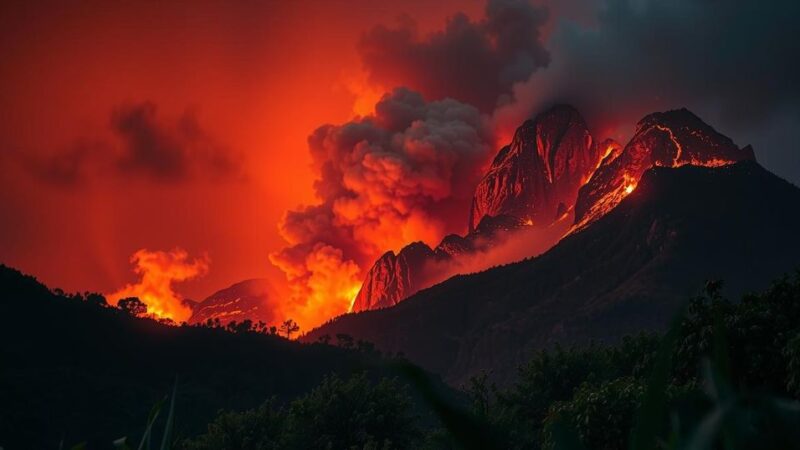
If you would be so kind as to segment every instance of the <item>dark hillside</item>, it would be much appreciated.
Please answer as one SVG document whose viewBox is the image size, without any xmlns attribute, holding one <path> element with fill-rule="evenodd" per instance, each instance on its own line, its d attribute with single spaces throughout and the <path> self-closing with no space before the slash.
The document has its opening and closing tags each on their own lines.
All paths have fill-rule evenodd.
<svg viewBox="0 0 800 450">
<path fill-rule="evenodd" d="M 152 320 L 134 318 L 119 310 L 95 305 L 86 300 L 55 295 L 35 279 L 0 265 L 0 444 L 6 448 L 57 448 L 62 437 L 66 447 L 82 441 L 89 441 L 89 448 L 107 448 L 112 440 L 126 435 L 136 439 L 142 433 L 149 411 L 157 401 L 171 392 L 177 374 L 178 378 L 176 429 L 183 436 L 198 434 L 220 409 L 237 410 L 254 407 L 274 396 L 279 401 L 288 400 L 307 392 L 331 372 L 346 375 L 368 367 L 375 374 L 375 356 L 321 344 L 305 344 L 255 332 L 233 333 L 220 329 L 166 326 Z"/>
<path fill-rule="evenodd" d="M 419 293 L 393 308 L 343 316 L 308 334 L 309 341 L 326 334 L 346 333 L 375 343 L 382 351 L 402 351 L 413 361 L 457 384 L 484 370 L 491 371 L 499 381 L 511 380 L 516 366 L 532 352 L 556 342 L 577 343 L 598 340 L 612 342 L 626 334 L 644 330 L 661 330 L 684 301 L 699 290 L 708 279 L 724 279 L 728 296 L 735 298 L 745 291 L 764 289 L 774 277 L 793 270 L 800 262 L 800 190 L 751 161 L 718 168 L 687 166 L 676 168 L 655 168 L 646 172 L 635 191 L 607 215 L 585 229 L 565 239 L 540 257 L 470 275 L 458 276 Z"/>
</svg>

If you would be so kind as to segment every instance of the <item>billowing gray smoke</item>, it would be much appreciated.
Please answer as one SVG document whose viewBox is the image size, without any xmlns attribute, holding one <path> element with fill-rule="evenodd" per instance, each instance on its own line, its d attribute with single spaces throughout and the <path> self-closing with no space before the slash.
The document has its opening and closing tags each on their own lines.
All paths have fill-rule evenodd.
<svg viewBox="0 0 800 450">
<path fill-rule="evenodd" d="M 425 102 L 421 95 L 406 89 L 398 89 L 385 96 L 376 106 L 374 115 L 356 119 L 342 125 L 326 125 L 319 128 L 309 137 L 309 144 L 318 176 L 314 186 L 321 203 L 288 211 L 279 229 L 290 246 L 271 256 L 271 260 L 285 272 L 295 293 L 296 311 L 287 312 L 306 328 L 347 310 L 359 287 L 364 273 L 379 255 L 389 249 L 397 250 L 409 242 L 422 240 L 434 245 L 446 234 L 465 230 L 473 190 L 492 151 L 493 139 L 487 117 L 471 106 L 452 100 Z"/>
</svg>

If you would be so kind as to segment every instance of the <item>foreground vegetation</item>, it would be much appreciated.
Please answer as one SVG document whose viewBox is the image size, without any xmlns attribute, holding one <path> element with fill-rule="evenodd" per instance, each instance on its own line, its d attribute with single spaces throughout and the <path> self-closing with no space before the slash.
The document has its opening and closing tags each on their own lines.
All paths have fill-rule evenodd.
<svg viewBox="0 0 800 450">
<path fill-rule="evenodd" d="M 451 408 L 408 369 L 406 377 L 440 417 L 440 426 L 426 429 L 415 422 L 407 391 L 396 381 L 385 380 L 376 385 L 361 376 L 347 379 L 329 378 L 309 393 L 282 407 L 270 400 L 254 411 L 221 413 L 204 434 L 183 443 L 185 449 L 372 448 L 623 449 L 690 449 L 784 449 L 800 447 L 800 344 L 800 275 L 778 280 L 768 291 L 733 302 L 720 297 L 721 283 L 710 282 L 702 295 L 692 300 L 666 335 L 644 334 L 626 339 L 614 346 L 592 345 L 581 348 L 555 348 L 538 352 L 520 369 L 517 383 L 502 390 L 491 384 L 487 375 L 474 377 L 464 391 L 471 401 L 468 409 Z"/>
<path fill-rule="evenodd" d="M 537 352 L 519 369 L 516 383 L 503 387 L 493 386 L 490 373 L 472 378 L 458 395 L 400 357 L 383 357 L 367 343 L 342 335 L 314 344 L 302 344 L 247 327 L 170 327 L 105 306 L 99 296 L 53 293 L 33 279 L 0 266 L 0 315 L 5 319 L 0 338 L 0 446 L 12 448 L 67 448 L 86 440 L 85 448 L 110 448 L 115 440 L 119 448 L 148 448 L 147 443 L 160 443 L 158 448 L 256 450 L 279 449 L 404 449 L 408 448 L 561 449 L 680 449 L 795 448 L 800 446 L 800 296 L 800 274 L 777 280 L 770 289 L 733 302 L 721 297 L 721 283 L 709 283 L 702 295 L 690 301 L 665 335 L 641 334 L 611 345 L 592 344 L 580 347 L 556 347 Z M 154 403 L 166 412 L 154 415 Z"/>
</svg>

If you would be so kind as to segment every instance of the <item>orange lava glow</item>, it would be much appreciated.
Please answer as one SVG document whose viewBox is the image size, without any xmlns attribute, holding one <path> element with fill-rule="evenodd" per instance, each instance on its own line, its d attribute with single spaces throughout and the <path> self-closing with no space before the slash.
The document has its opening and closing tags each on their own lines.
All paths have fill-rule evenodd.
<svg viewBox="0 0 800 450">
<path fill-rule="evenodd" d="M 173 290 L 173 283 L 184 281 L 203 275 L 209 270 L 209 260 L 207 256 L 189 261 L 188 253 L 181 249 L 175 249 L 169 252 L 141 249 L 132 256 L 130 261 L 135 265 L 134 271 L 141 277 L 138 283 L 129 284 L 117 291 L 106 296 L 109 303 L 115 306 L 122 298 L 137 297 L 147 305 L 148 315 L 160 319 L 170 319 L 177 323 L 188 320 L 192 313 L 191 308 L 184 303 L 184 299 Z"/>
</svg>

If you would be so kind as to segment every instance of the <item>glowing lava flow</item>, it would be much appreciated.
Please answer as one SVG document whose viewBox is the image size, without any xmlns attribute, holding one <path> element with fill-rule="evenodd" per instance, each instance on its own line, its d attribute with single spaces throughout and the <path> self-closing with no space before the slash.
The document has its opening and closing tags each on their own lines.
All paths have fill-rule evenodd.
<svg viewBox="0 0 800 450">
<path fill-rule="evenodd" d="M 681 165 L 680 161 L 683 151 L 683 149 L 681 145 L 678 141 L 671 129 L 661 125 L 654 125 L 654 129 L 667 133 L 671 142 L 672 142 L 676 149 L 676 153 L 673 159 L 672 167 L 678 167 Z"/>
</svg>

